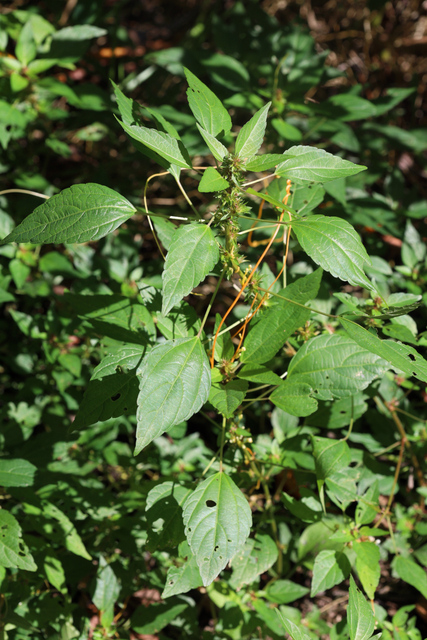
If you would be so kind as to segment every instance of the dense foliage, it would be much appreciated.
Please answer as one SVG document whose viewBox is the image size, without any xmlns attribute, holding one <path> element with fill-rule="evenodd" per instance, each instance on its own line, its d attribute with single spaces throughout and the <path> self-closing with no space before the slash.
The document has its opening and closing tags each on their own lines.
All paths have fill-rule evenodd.
<svg viewBox="0 0 427 640">
<path fill-rule="evenodd" d="M 366 99 L 362 85 L 336 90 L 343 72 L 328 65 L 304 26 L 282 27 L 253 3 L 233 3 L 226 16 L 210 13 L 211 33 L 203 32 L 208 16 L 202 12 L 183 44 L 150 53 L 129 76 L 98 64 L 93 82 L 80 82 L 83 56 L 95 38 L 124 38 L 84 2 L 62 29 L 31 9 L 0 13 L 0 135 L 3 190 L 0 194 L 1 391 L 0 627 L 3 638 L 267 638 L 368 640 L 373 637 L 422 640 L 422 598 L 427 598 L 427 524 L 425 520 L 426 393 L 427 363 L 425 359 L 426 201 L 418 182 L 404 167 L 421 167 L 427 146 L 427 130 L 398 127 L 400 113 L 415 104 L 415 87 L 392 87 L 374 99 Z M 317 86 L 321 100 L 307 100 L 307 93 Z M 38 193 L 45 200 L 33 208 Z"/>
</svg>

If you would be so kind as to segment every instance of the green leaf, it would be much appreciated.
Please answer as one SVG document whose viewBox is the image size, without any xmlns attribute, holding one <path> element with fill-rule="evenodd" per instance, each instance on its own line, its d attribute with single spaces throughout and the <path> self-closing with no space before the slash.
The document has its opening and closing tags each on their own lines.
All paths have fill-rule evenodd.
<svg viewBox="0 0 427 640">
<path fill-rule="evenodd" d="M 197 564 L 195 556 L 191 552 L 191 550 L 186 540 L 179 545 L 179 557 L 185 559 L 184 563 L 178 566 L 173 566 L 169 567 L 167 574 L 165 587 L 162 594 L 162 598 L 166 598 L 183 593 L 187 592 L 191 589 L 198 588 L 203 584 Z"/>
<path fill-rule="evenodd" d="M 379 583 L 380 577 L 380 551 L 378 546 L 373 542 L 361 541 L 363 542 L 355 541 L 353 544 L 353 549 L 356 554 L 356 569 L 363 587 L 370 601 L 374 599 L 376 589 Z"/>
<path fill-rule="evenodd" d="M 311 313 L 309 309 L 304 307 L 305 303 L 315 298 L 319 289 L 323 270 L 319 269 L 313 273 L 299 279 L 281 290 L 274 299 L 278 301 L 265 311 L 251 329 L 245 340 L 241 361 L 261 364 L 271 359 L 284 344 L 291 335 L 309 319 Z"/>
<path fill-rule="evenodd" d="M 312 523 L 321 519 L 322 515 L 322 505 L 310 490 L 306 489 L 301 489 L 301 498 L 298 500 L 285 492 L 282 493 L 282 500 L 285 506 L 291 513 L 304 522 Z"/>
<path fill-rule="evenodd" d="M 240 378 L 261 384 L 277 385 L 282 383 L 282 379 L 268 367 L 263 365 L 253 364 L 248 364 L 242 366 L 238 371 L 237 375 Z"/>
<path fill-rule="evenodd" d="M 131 626 L 133 630 L 139 634 L 148 636 L 156 634 L 177 618 L 190 604 L 186 601 L 182 602 L 176 598 L 174 601 L 166 603 L 150 603 L 149 608 L 143 605 L 137 608 L 131 617 Z"/>
<path fill-rule="evenodd" d="M 183 516 L 187 540 L 196 558 L 204 586 L 209 585 L 237 552 L 242 548 L 249 534 L 252 523 L 251 511 L 246 498 L 228 475 L 223 472 L 219 472 L 202 482 L 190 496 L 185 503 Z"/>
<path fill-rule="evenodd" d="M 146 350 L 144 346 L 134 345 L 125 345 L 110 355 L 105 357 L 95 369 L 84 395 L 73 424 L 73 429 L 80 429 L 94 424 L 99 421 L 105 421 L 111 418 L 123 415 L 134 414 L 138 395 L 139 383 L 136 373 L 136 369 L 142 362 Z"/>
<path fill-rule="evenodd" d="M 36 43 L 34 39 L 33 28 L 31 21 L 27 21 L 24 25 L 20 32 L 16 45 L 15 52 L 16 57 L 22 64 L 25 67 L 36 57 L 37 51 Z"/>
<path fill-rule="evenodd" d="M 141 372 L 140 389 L 137 402 L 137 426 L 135 456 L 155 438 L 173 426 L 188 419 L 201 408 L 208 398 L 211 383 L 210 364 L 199 338 L 183 338 L 158 345 L 151 350 L 144 360 Z"/>
<path fill-rule="evenodd" d="M 326 479 L 327 492 L 329 497 L 344 511 L 349 505 L 351 503 L 357 500 L 357 492 L 355 479 L 348 474 L 348 468 L 344 472 L 335 472 Z"/>
<path fill-rule="evenodd" d="M 350 450 L 347 444 L 344 440 L 333 440 L 326 438 L 316 437 L 312 436 L 313 454 L 315 461 L 316 474 L 319 479 L 323 480 L 346 467 L 350 464 L 351 460 Z"/>
<path fill-rule="evenodd" d="M 43 501 L 43 512 L 46 516 L 54 519 L 59 523 L 64 535 L 65 547 L 74 554 L 79 556 L 88 560 L 92 560 L 92 559 L 74 525 L 68 517 L 57 507 L 52 503 L 47 501 Z"/>
<path fill-rule="evenodd" d="M 139 142 L 150 151 L 161 157 L 168 163 L 184 168 L 191 168 L 191 162 L 187 152 L 181 141 L 178 140 L 167 133 L 150 128 L 137 125 L 129 125 L 119 120 L 117 120 L 129 136 Z M 148 152 L 148 157 L 153 157 Z"/>
<path fill-rule="evenodd" d="M 110 628 L 114 618 L 114 606 L 119 595 L 120 591 L 120 586 L 112 568 L 102 555 L 99 559 L 95 591 L 92 600 L 95 605 L 101 613 L 101 623 L 105 630 Z"/>
<path fill-rule="evenodd" d="M 276 169 L 276 175 L 283 176 L 297 183 L 316 182 L 324 183 L 339 178 L 354 175 L 366 169 L 365 166 L 357 165 L 320 149 L 309 146 L 293 146 L 282 155 L 286 158 Z"/>
<path fill-rule="evenodd" d="M 390 363 L 393 369 L 398 373 L 402 372 L 409 376 L 413 376 L 427 383 L 427 361 L 416 351 L 412 347 L 390 340 L 381 340 L 374 334 L 353 322 L 340 317 L 340 322 L 348 334 L 356 342 L 365 349 L 377 355 Z"/>
<path fill-rule="evenodd" d="M 285 210 L 291 212 L 289 213 L 294 213 L 292 209 L 291 209 L 285 205 L 280 201 L 268 194 L 257 191 L 249 187 L 245 193 L 258 197 L 269 203 L 275 207 L 280 210 Z"/>
<path fill-rule="evenodd" d="M 306 633 L 301 629 L 299 625 L 296 624 L 292 621 L 284 617 L 284 616 L 280 610 L 276 609 L 276 612 L 287 634 L 290 636 L 291 640 L 312 640 L 311 636 Z"/>
<path fill-rule="evenodd" d="M 227 418 L 231 417 L 242 402 L 248 389 L 249 383 L 243 380 L 233 380 L 224 385 L 220 384 L 216 384 L 211 387 L 208 400 L 215 408 L 220 413 Z"/>
<path fill-rule="evenodd" d="M 162 277 L 163 283 L 163 298 L 162 311 L 163 315 L 167 315 L 171 308 L 181 301 L 183 297 L 189 294 L 206 276 L 212 270 L 219 258 L 218 244 L 210 226 L 194 223 L 182 226 L 175 232 L 166 259 Z"/>
<path fill-rule="evenodd" d="M 376 291 L 374 287 L 363 271 L 363 264 L 371 264 L 371 261 L 355 229 L 345 220 L 335 217 L 328 217 L 320 215 L 313 215 L 305 219 L 293 220 L 292 227 L 302 248 L 313 260 L 317 264 L 334 276 L 355 286 L 361 286 Z"/>
<path fill-rule="evenodd" d="M 408 558 L 401 556 L 396 556 L 392 563 L 392 567 L 399 577 L 406 582 L 417 589 L 426 599 L 427 597 L 427 576 L 425 570 L 422 568 L 410 558 Z"/>
<path fill-rule="evenodd" d="M 44 559 L 44 568 L 47 579 L 58 591 L 64 594 L 67 594 L 68 590 L 67 590 L 65 573 L 61 562 L 53 552 L 50 548 L 48 552 Z"/>
<path fill-rule="evenodd" d="M 9 487 L 26 487 L 34 484 L 34 476 L 38 468 L 28 461 L 24 459 L 0 459 L 0 486 Z"/>
<path fill-rule="evenodd" d="M 258 156 L 254 156 L 244 164 L 247 171 L 251 171 L 258 172 L 267 170 L 272 168 L 279 164 L 283 159 L 283 154 L 266 154 Z"/>
<path fill-rule="evenodd" d="M 310 590 L 306 587 L 288 580 L 278 580 L 269 583 L 265 590 L 265 594 L 268 600 L 280 604 L 286 604 L 291 603 L 298 599 L 303 597 L 308 594 Z"/>
<path fill-rule="evenodd" d="M 235 555 L 231 562 L 233 573 L 229 583 L 233 590 L 239 590 L 244 584 L 250 584 L 255 581 L 257 577 L 268 570 L 276 561 L 278 557 L 278 550 L 276 544 L 269 535 L 256 534 L 255 538 L 248 538 L 242 550 Z"/>
<path fill-rule="evenodd" d="M 371 607 L 357 587 L 352 576 L 350 578 L 349 601 L 347 612 L 347 618 L 350 637 L 350 640 L 367 640 L 371 637 L 375 627 L 375 618 Z"/>
<path fill-rule="evenodd" d="M 315 412 L 318 406 L 317 399 L 310 397 L 313 391 L 312 387 L 305 383 L 296 383 L 286 380 L 270 395 L 270 400 L 277 406 L 288 413 L 295 416 L 301 417 L 305 417 Z"/>
<path fill-rule="evenodd" d="M 18 521 L 7 511 L 1 508 L 0 513 L 0 566 L 7 568 L 14 568 L 23 569 L 29 571 L 36 571 L 37 567 L 31 554 L 22 539 L 22 532 Z"/>
<path fill-rule="evenodd" d="M 212 167 L 208 167 L 204 172 L 201 180 L 198 187 L 199 192 L 205 193 L 212 192 L 221 191 L 229 187 L 229 182 L 221 176 L 221 175 L 216 169 Z"/>
<path fill-rule="evenodd" d="M 168 548 L 174 548 L 185 539 L 184 529 L 182 519 L 182 508 L 185 501 L 192 491 L 171 481 L 167 481 L 155 486 L 147 495 L 146 510 L 146 514 L 148 523 L 147 550 L 152 552 L 158 549 L 162 551 Z"/>
<path fill-rule="evenodd" d="M 334 334 L 330 335 L 324 334 L 306 341 L 289 363 L 287 380 L 296 383 L 306 383 L 314 389 L 314 397 L 319 400 L 348 397 L 368 387 L 375 378 L 382 376 L 389 367 L 384 360 L 368 349 L 362 347 L 349 337 Z"/>
<path fill-rule="evenodd" d="M 205 142 L 215 159 L 220 163 L 228 153 L 227 148 L 212 135 L 197 123 L 197 127 Z"/>
<path fill-rule="evenodd" d="M 78 41 L 83 41 L 107 35 L 107 30 L 90 24 L 84 24 L 80 25 L 75 25 L 63 28 L 53 34 L 53 40 Z"/>
<path fill-rule="evenodd" d="M 110 79 L 115 95 L 117 101 L 117 105 L 121 116 L 124 123 L 128 125 L 139 123 L 139 117 L 140 105 L 135 101 L 125 96 L 118 86 L 114 81 Z"/>
<path fill-rule="evenodd" d="M 187 93 L 190 108 L 196 119 L 205 130 L 214 137 L 226 135 L 231 129 L 231 120 L 230 115 L 216 95 L 188 69 L 184 68 L 184 70 L 189 86 Z"/>
<path fill-rule="evenodd" d="M 359 526 L 368 524 L 373 521 L 379 511 L 379 489 L 378 482 L 376 479 L 371 486 L 367 490 L 364 496 L 360 496 L 356 511 L 356 524 Z"/>
<path fill-rule="evenodd" d="M 345 580 L 349 576 L 351 569 L 350 562 L 345 554 L 332 550 L 322 550 L 316 557 L 313 568 L 313 573 L 311 591 L 310 596 L 313 597 L 320 592 L 329 589 Z"/>
<path fill-rule="evenodd" d="M 271 101 L 262 108 L 254 114 L 254 115 L 240 130 L 236 140 L 235 151 L 236 155 L 243 159 L 246 158 L 252 158 L 258 151 L 262 144 L 266 126 L 268 111 L 271 105 Z"/>
<path fill-rule="evenodd" d="M 12 242 L 40 244 L 55 243 L 83 243 L 97 240 L 112 232 L 133 214 L 137 209 L 127 200 L 108 187 L 92 183 L 87 183 L 73 186 L 62 191 L 38 207 L 2 241 L 0 245 Z"/>
</svg>

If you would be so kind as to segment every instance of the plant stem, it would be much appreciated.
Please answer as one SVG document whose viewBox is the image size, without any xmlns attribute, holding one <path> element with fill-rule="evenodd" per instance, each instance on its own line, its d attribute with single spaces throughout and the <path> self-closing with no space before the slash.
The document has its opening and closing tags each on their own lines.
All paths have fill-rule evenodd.
<svg viewBox="0 0 427 640">
<path fill-rule="evenodd" d="M 200 338 L 202 332 L 210 313 L 214 301 L 217 294 L 223 278 L 225 274 L 226 270 L 226 268 L 224 268 L 219 278 L 215 289 L 213 293 L 210 301 L 202 321 L 200 329 L 197 335 Z"/>
</svg>

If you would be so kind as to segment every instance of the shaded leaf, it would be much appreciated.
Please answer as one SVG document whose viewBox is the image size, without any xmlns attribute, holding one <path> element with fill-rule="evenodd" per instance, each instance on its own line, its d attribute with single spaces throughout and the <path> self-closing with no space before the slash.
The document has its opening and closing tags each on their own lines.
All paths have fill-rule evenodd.
<svg viewBox="0 0 427 640">
<path fill-rule="evenodd" d="M 268 570 L 276 561 L 278 557 L 278 551 L 277 546 L 270 536 L 261 534 L 256 534 L 255 538 L 248 538 L 242 550 L 235 555 L 231 562 L 231 566 L 233 570 L 232 576 L 229 582 L 232 589 L 239 590 L 244 584 L 251 584 L 261 574 Z"/>
<path fill-rule="evenodd" d="M 400 556 L 396 556 L 393 560 L 392 567 L 399 577 L 406 582 L 417 589 L 427 599 L 427 576 L 425 570 L 410 558 Z"/>
<path fill-rule="evenodd" d="M 167 598 L 181 593 L 185 593 L 192 589 L 200 587 L 203 583 L 200 574 L 195 557 L 192 553 L 188 544 L 185 540 L 179 547 L 179 552 L 180 558 L 184 558 L 184 563 L 178 566 L 172 566 L 168 569 L 165 586 L 162 594 L 162 598 Z"/>
<path fill-rule="evenodd" d="M 1 508 L 0 513 L 0 566 L 7 568 L 17 568 L 29 571 L 36 571 L 37 567 L 31 554 L 28 548 L 22 539 L 22 533 L 21 528 L 17 520 L 10 513 Z"/>
<path fill-rule="evenodd" d="M 167 481 L 157 485 L 147 494 L 146 513 L 148 524 L 147 548 L 151 553 L 157 549 L 174 548 L 183 541 L 185 537 L 182 519 L 182 509 L 185 501 L 192 491 L 171 481 Z"/>
<path fill-rule="evenodd" d="M 34 485 L 34 476 L 38 468 L 25 459 L 0 459 L 0 486 L 9 487 L 24 487 Z"/>
</svg>

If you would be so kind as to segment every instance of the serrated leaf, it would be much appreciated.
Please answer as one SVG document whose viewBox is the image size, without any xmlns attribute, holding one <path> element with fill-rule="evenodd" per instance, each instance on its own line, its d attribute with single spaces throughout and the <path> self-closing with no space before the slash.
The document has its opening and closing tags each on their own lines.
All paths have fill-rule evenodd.
<svg viewBox="0 0 427 640">
<path fill-rule="evenodd" d="M 374 334 L 353 322 L 340 317 L 341 324 L 351 338 L 362 347 L 389 362 L 394 370 L 399 373 L 402 372 L 409 376 L 413 376 L 427 383 L 427 362 L 416 350 L 409 346 L 390 340 L 381 340 Z"/>
<path fill-rule="evenodd" d="M 317 296 L 323 271 L 319 269 L 313 273 L 298 280 L 280 291 L 275 298 L 277 302 L 263 313 L 248 333 L 244 345 L 245 349 L 241 356 L 241 361 L 261 364 L 271 359 L 284 344 L 291 335 L 309 319 L 311 311 L 303 305 Z"/>
<path fill-rule="evenodd" d="M 43 501 L 43 514 L 54 519 L 58 522 L 63 531 L 65 546 L 68 550 L 77 555 L 88 560 L 92 560 L 91 556 L 88 552 L 80 536 L 71 520 L 57 507 L 52 503 L 47 501 Z"/>
<path fill-rule="evenodd" d="M 198 588 L 203 584 L 197 564 L 195 556 L 193 555 L 187 542 L 182 542 L 179 548 L 180 558 L 185 558 L 184 563 L 178 566 L 173 566 L 169 567 L 166 578 L 165 587 L 162 594 L 162 598 L 166 598 L 183 593 L 187 592 L 191 589 Z"/>
<path fill-rule="evenodd" d="M 229 154 L 227 148 L 212 135 L 197 123 L 197 127 L 205 142 L 214 157 L 218 162 L 222 162 L 223 158 Z"/>
<path fill-rule="evenodd" d="M 101 613 L 101 623 L 104 629 L 108 629 L 112 624 L 114 617 L 114 606 L 119 595 L 120 591 L 120 586 L 114 571 L 102 555 L 99 560 L 95 590 L 92 600 L 95 605 Z"/>
<path fill-rule="evenodd" d="M 184 338 L 160 344 L 153 348 L 145 358 L 141 372 L 140 389 L 137 402 L 137 426 L 135 456 L 155 438 L 173 426 L 188 419 L 201 408 L 208 398 L 211 383 L 210 364 L 199 338 Z"/>
<path fill-rule="evenodd" d="M 243 380 L 232 380 L 225 385 L 219 384 L 213 385 L 210 391 L 208 400 L 215 408 L 220 413 L 227 418 L 231 417 L 242 402 L 245 397 L 249 384 Z"/>
<path fill-rule="evenodd" d="M 212 192 L 221 191 L 225 189 L 230 186 L 228 181 L 222 177 L 220 173 L 216 169 L 212 167 L 208 167 L 204 172 L 198 187 L 199 192 L 206 193 Z"/>
<path fill-rule="evenodd" d="M 356 554 L 356 569 L 363 587 L 370 601 L 374 599 L 376 589 L 379 583 L 380 577 L 380 552 L 379 548 L 374 542 L 362 541 L 355 541 L 353 544 L 353 549 Z"/>
<path fill-rule="evenodd" d="M 184 72 L 189 86 L 187 93 L 190 108 L 196 119 L 205 130 L 214 137 L 226 135 L 230 130 L 232 125 L 230 115 L 216 95 L 188 69 L 184 68 Z"/>
<path fill-rule="evenodd" d="M 285 380 L 281 385 L 274 390 L 269 399 L 277 406 L 288 413 L 294 416 L 303 417 L 310 415 L 316 411 L 318 406 L 317 399 L 310 397 L 313 391 L 312 387 L 305 383 L 295 383 Z"/>
<path fill-rule="evenodd" d="M 426 599 L 427 597 L 427 576 L 425 570 L 410 558 L 408 558 L 401 556 L 396 556 L 392 563 L 392 567 L 401 579 L 417 589 Z"/>
<path fill-rule="evenodd" d="M 372 609 L 361 593 L 357 588 L 355 583 L 353 577 L 350 577 L 349 602 L 347 613 L 347 618 L 350 637 L 350 640 L 368 640 L 371 636 L 375 627 L 375 618 Z"/>
<path fill-rule="evenodd" d="M 328 217 L 320 215 L 313 215 L 305 219 L 292 220 L 292 227 L 302 248 L 313 260 L 317 264 L 334 276 L 355 286 L 361 286 L 371 290 L 376 290 L 365 274 L 363 270 L 363 265 L 372 263 L 355 229 L 345 220 L 335 217 Z"/>
<path fill-rule="evenodd" d="M 219 258 L 218 244 L 210 227 L 195 223 L 182 226 L 175 232 L 166 259 L 162 277 L 163 283 L 163 296 L 162 311 L 163 315 L 167 315 L 171 308 L 181 301 L 183 297 L 189 294 L 206 276 L 212 270 Z"/>
<path fill-rule="evenodd" d="M 29 571 L 37 571 L 37 566 L 28 548 L 22 539 L 22 530 L 17 520 L 7 511 L 1 508 L 0 513 L 0 566 L 7 568 L 14 568 L 23 569 Z"/>
<path fill-rule="evenodd" d="M 310 596 L 313 597 L 321 591 L 325 591 L 340 583 L 347 578 L 350 573 L 351 567 L 349 560 L 345 554 L 332 550 L 322 550 L 316 557 L 313 568 L 313 573 L 311 591 Z"/>
<path fill-rule="evenodd" d="M 183 518 L 188 542 L 196 558 L 204 586 L 209 585 L 237 552 L 242 548 L 249 534 L 252 523 L 252 517 L 250 508 L 246 498 L 230 477 L 223 472 L 219 472 L 202 482 L 188 498 L 184 506 Z"/>
<path fill-rule="evenodd" d="M 48 200 L 37 208 L 5 238 L 1 241 L 0 245 L 11 242 L 40 244 L 53 243 L 80 243 L 98 240 L 113 231 L 136 211 L 135 207 L 127 200 L 108 187 L 92 183 L 71 186 Z"/>
<path fill-rule="evenodd" d="M 167 548 L 176 548 L 177 545 L 184 540 L 184 529 L 182 519 L 182 508 L 185 501 L 192 491 L 171 481 L 167 481 L 157 485 L 147 494 L 146 513 L 148 525 L 147 546 L 148 551 L 152 552 L 158 549 L 163 551 Z"/>
<path fill-rule="evenodd" d="M 297 183 L 318 182 L 323 183 L 348 176 L 354 175 L 366 169 L 365 166 L 357 165 L 320 149 L 309 146 L 300 145 L 289 148 L 283 155 L 287 157 L 276 169 L 276 175 L 283 176 Z"/>
<path fill-rule="evenodd" d="M 348 397 L 366 388 L 374 379 L 383 375 L 389 368 L 388 363 L 377 355 L 362 347 L 350 338 L 336 334 L 330 335 L 324 334 L 313 338 L 306 342 L 292 359 L 289 365 L 287 380 L 294 382 L 303 382 L 311 386 L 314 390 L 314 397 L 319 400 Z"/>
<path fill-rule="evenodd" d="M 231 565 L 233 572 L 229 583 L 232 589 L 239 590 L 244 584 L 250 584 L 255 581 L 257 577 L 268 570 L 276 561 L 278 557 L 278 551 L 277 546 L 270 536 L 261 534 L 256 534 L 255 538 L 248 538 L 242 550 L 236 554 L 232 560 Z"/>
<path fill-rule="evenodd" d="M 167 133 L 150 128 L 137 125 L 129 125 L 117 119 L 120 124 L 129 136 L 139 142 L 152 152 L 161 157 L 169 163 L 184 168 L 191 168 L 191 163 L 186 150 L 181 141 L 178 140 Z M 151 158 L 151 154 L 147 154 Z"/>
<path fill-rule="evenodd" d="M 9 487 L 26 487 L 34 484 L 34 476 L 38 468 L 25 459 L 0 459 L 0 486 Z"/>
<path fill-rule="evenodd" d="M 254 114 L 254 115 L 240 130 L 236 140 L 235 151 L 236 155 L 243 159 L 246 158 L 250 158 L 256 154 L 261 146 L 263 141 L 266 125 L 268 111 L 271 105 L 271 101 L 262 108 Z"/>
</svg>

